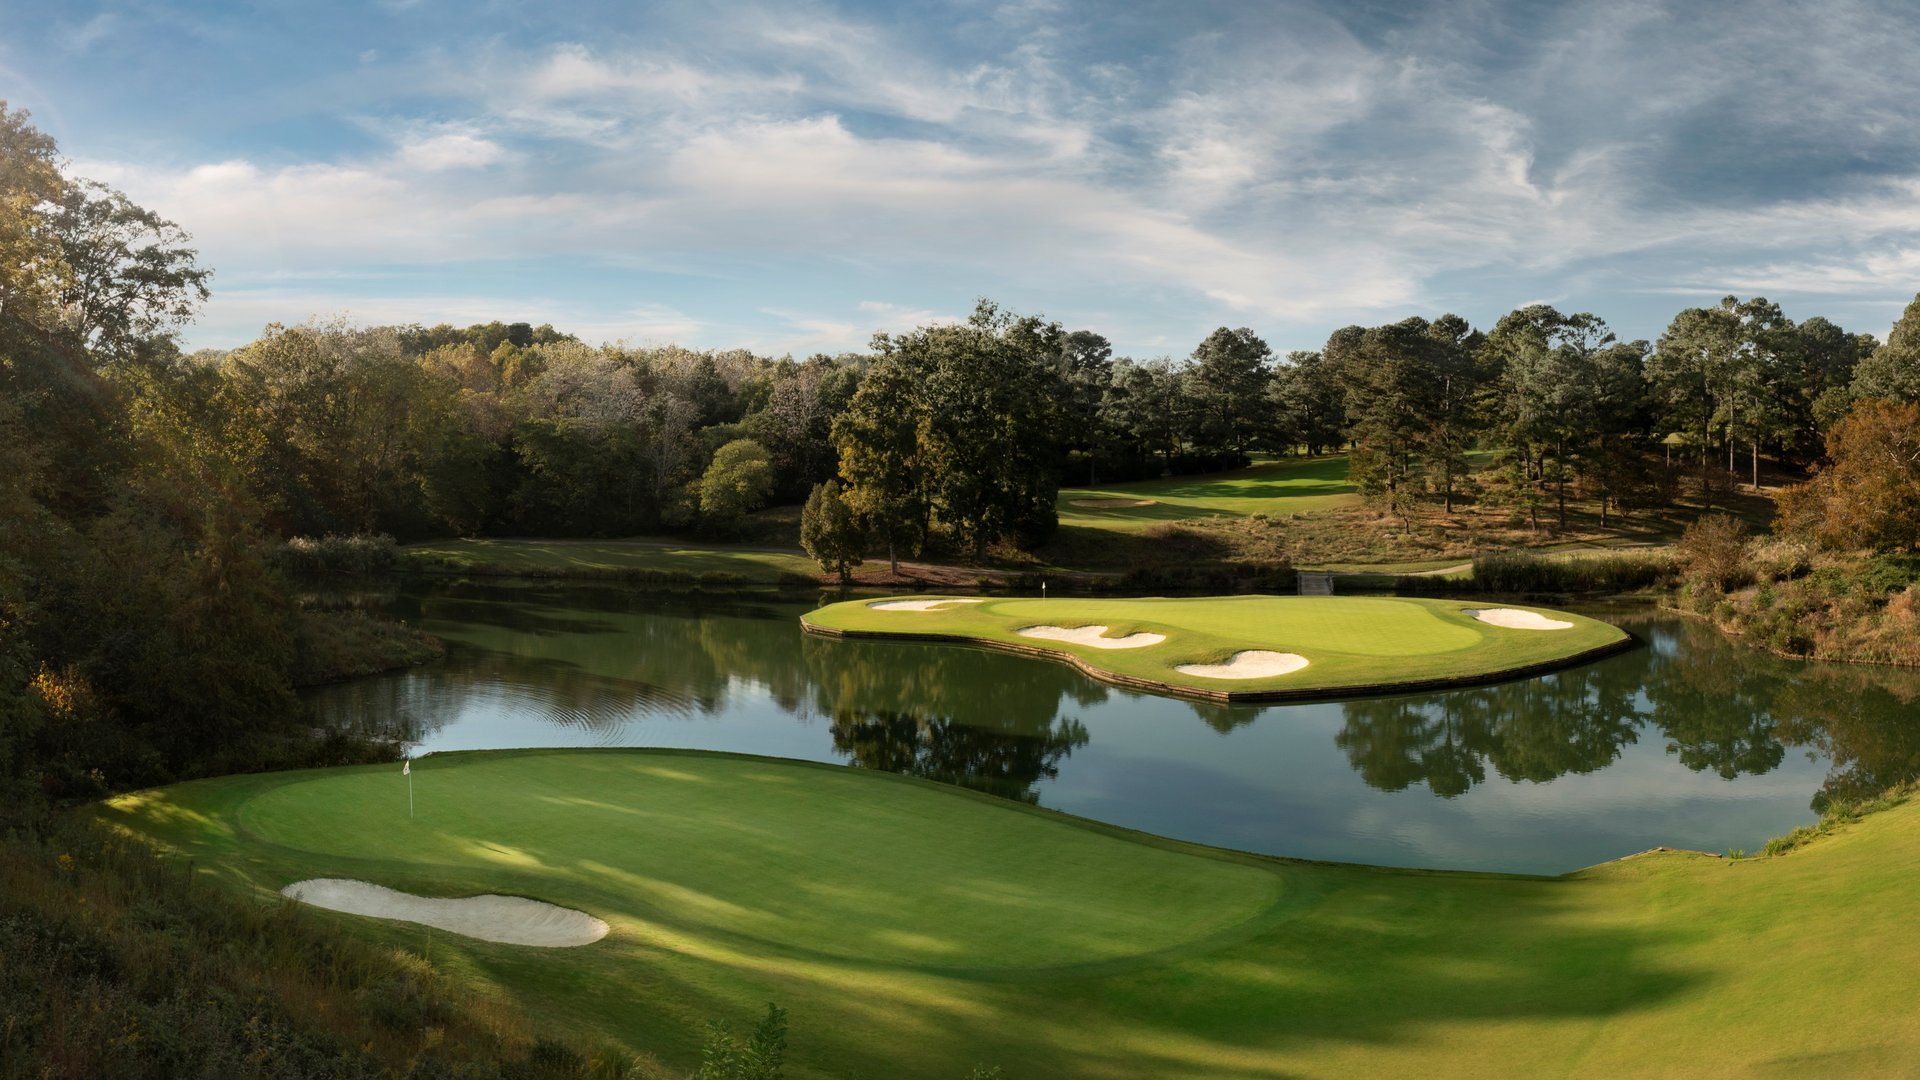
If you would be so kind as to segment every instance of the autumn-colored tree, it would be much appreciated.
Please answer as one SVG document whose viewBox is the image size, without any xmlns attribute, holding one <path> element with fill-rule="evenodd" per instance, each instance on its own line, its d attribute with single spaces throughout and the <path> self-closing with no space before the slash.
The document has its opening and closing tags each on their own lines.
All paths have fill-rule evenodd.
<svg viewBox="0 0 1920 1080">
<path fill-rule="evenodd" d="M 1920 547 L 1920 404 L 1870 399 L 1859 403 L 1829 432 L 1827 443 L 1828 466 L 1808 482 L 1783 493 L 1780 510 L 1784 527 L 1831 549 L 1871 548 L 1880 551 L 1910 551 Z"/>
<path fill-rule="evenodd" d="M 1688 580 L 1696 585 L 1707 585 L 1728 592 L 1751 582 L 1751 574 L 1747 560 L 1746 527 L 1742 520 L 1726 514 L 1712 513 L 1700 517 L 1687 527 L 1677 547 L 1679 560 Z"/>
</svg>

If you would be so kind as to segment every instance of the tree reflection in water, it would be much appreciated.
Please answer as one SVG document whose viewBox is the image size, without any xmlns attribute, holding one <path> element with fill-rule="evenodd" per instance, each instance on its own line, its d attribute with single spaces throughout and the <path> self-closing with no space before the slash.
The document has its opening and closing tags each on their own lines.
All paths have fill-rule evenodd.
<svg viewBox="0 0 1920 1080">
<path fill-rule="evenodd" d="M 1060 762 L 1088 741 L 1087 729 L 1078 720 L 1067 718 L 1051 721 L 1033 732 L 995 730 L 959 723 L 950 718 L 906 713 L 873 713 L 841 712 L 834 715 L 831 726 L 834 750 L 847 755 L 853 765 L 936 780 L 1037 805 L 1036 782 L 1056 778 Z"/>
</svg>

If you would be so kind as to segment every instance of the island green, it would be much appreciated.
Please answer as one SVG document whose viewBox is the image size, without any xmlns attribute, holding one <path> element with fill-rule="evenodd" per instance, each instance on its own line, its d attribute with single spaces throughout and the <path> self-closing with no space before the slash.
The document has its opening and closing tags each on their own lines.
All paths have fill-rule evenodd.
<svg viewBox="0 0 1920 1080">
<path fill-rule="evenodd" d="M 1138 688 L 1226 700 L 1256 700 L 1365 692 L 1486 681 L 1563 665 L 1625 646 L 1630 636 L 1606 623 L 1576 614 L 1496 603 L 1378 596 L 1253 596 L 1101 599 L 979 598 L 921 596 L 847 600 L 812 611 L 801 619 L 808 631 L 831 635 L 960 641 L 1064 660 L 1094 676 Z M 1258 677 L 1225 677 L 1196 673 L 1186 668 L 1230 664 L 1251 651 L 1306 661 L 1292 670 Z M 1496 626 L 1476 616 L 1489 611 L 1532 613 L 1552 628 Z M 1089 627 L 1104 627 L 1098 642 L 1078 643 L 1034 635 Z"/>
</svg>

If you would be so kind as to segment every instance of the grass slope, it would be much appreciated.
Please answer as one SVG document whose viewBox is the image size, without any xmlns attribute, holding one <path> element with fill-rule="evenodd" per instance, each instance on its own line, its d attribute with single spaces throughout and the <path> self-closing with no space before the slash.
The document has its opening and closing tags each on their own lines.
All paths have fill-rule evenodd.
<svg viewBox="0 0 1920 1080">
<path fill-rule="evenodd" d="M 1138 532 L 1160 522 L 1202 518 L 1309 512 L 1359 503 L 1359 497 L 1347 478 L 1348 466 L 1345 456 L 1310 459 L 1288 459 L 1258 463 L 1247 468 L 1230 472 L 1060 490 L 1056 503 L 1061 526 Z M 1089 502 L 1147 502 L 1145 506 L 1088 506 Z"/>
<path fill-rule="evenodd" d="M 1552 663 L 1624 643 L 1628 635 L 1607 623 L 1567 613 L 1532 608 L 1575 625 L 1565 631 L 1508 629 L 1480 622 L 1463 611 L 1500 605 L 1449 600 L 1347 596 L 1237 596 L 1229 597 L 1117 599 L 998 599 L 930 611 L 876 610 L 872 598 L 830 604 L 802 617 L 809 629 L 846 633 L 955 638 L 1043 651 L 1075 660 L 1098 675 L 1153 682 L 1181 692 L 1239 696 L 1308 694 L 1493 677 Z M 1213 679 L 1178 672 L 1176 665 L 1219 663 L 1238 651 L 1253 649 L 1295 653 L 1308 658 L 1308 667 L 1289 674 L 1261 679 Z M 1106 649 L 1020 636 L 1016 631 L 1036 624 L 1069 627 L 1106 625 L 1108 638 L 1143 632 L 1165 634 L 1165 642 L 1140 648 Z"/>
<path fill-rule="evenodd" d="M 963 1076 L 977 1061 L 1003 1064 L 1009 1077 L 1820 1075 L 1900 1072 L 1920 1057 L 1920 1014 L 1910 1006 L 1920 959 L 1920 896 L 1910 872 L 1920 859 L 1920 806 L 1897 806 L 1785 857 L 1735 862 L 1679 853 L 1650 854 L 1555 879 L 1402 871 L 1268 859 L 1166 841 L 906 778 L 803 763 L 673 751 L 565 751 L 435 755 L 415 768 L 420 816 L 409 822 L 398 770 L 356 768 L 222 778 L 122 797 L 99 810 L 106 820 L 169 845 L 233 888 L 267 890 L 313 875 L 357 876 L 428 894 L 515 892 L 591 911 L 615 925 L 608 940 L 583 949 L 537 950 L 435 934 L 432 959 L 520 1001 L 538 1020 L 692 1063 L 702 1020 L 749 1017 L 770 999 L 791 1010 L 793 1076 Z M 315 912 L 376 942 L 422 952 L 425 932 L 406 925 Z"/>
<path fill-rule="evenodd" d="M 401 550 L 410 561 L 442 569 L 477 573 L 576 576 L 668 575 L 695 579 L 703 577 L 747 583 L 775 583 L 796 578 L 818 579 L 820 568 L 801 553 L 647 540 L 455 539 L 408 545 Z"/>
</svg>

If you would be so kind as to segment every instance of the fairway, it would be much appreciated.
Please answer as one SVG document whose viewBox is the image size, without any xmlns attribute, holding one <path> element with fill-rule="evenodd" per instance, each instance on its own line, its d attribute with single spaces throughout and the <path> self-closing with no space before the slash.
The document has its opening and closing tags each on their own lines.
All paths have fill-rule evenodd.
<svg viewBox="0 0 1920 1080">
<path fill-rule="evenodd" d="M 1115 599 L 1030 599 L 919 598 L 911 609 L 896 599 L 861 599 L 832 604 L 802 616 L 808 631 L 833 635 L 964 641 L 1067 661 L 1095 676 L 1139 688 L 1230 700 L 1259 700 L 1485 681 L 1592 657 L 1630 642 L 1624 631 L 1603 622 L 1563 612 L 1424 598 L 1333 596 L 1235 596 L 1231 597 Z M 1554 629 L 1496 625 L 1474 615 L 1490 608 L 1536 616 L 1507 622 L 1552 621 Z M 1227 671 L 1257 652 L 1289 659 L 1268 665 L 1276 674 L 1229 675 Z"/>
<path fill-rule="evenodd" d="M 1920 1020 L 1910 1006 L 1920 943 L 1909 931 L 1920 911 L 1910 869 L 1920 857 L 1920 806 L 1897 806 L 1786 857 L 1740 862 L 1676 853 L 1642 856 L 1556 879 L 1397 871 L 1262 858 L 1165 841 L 925 782 L 837 767 L 688 751 L 562 751 L 432 755 L 414 769 L 420 816 L 409 821 L 400 772 L 389 766 L 228 777 L 118 797 L 97 810 L 107 822 L 170 847 L 223 885 L 267 896 L 289 882 L 317 876 L 355 877 L 425 895 L 518 894 L 589 912 L 614 926 L 604 941 L 557 951 L 434 935 L 433 962 L 516 1000 L 538 1020 L 586 1039 L 614 1039 L 690 1069 L 705 1020 L 750 1018 L 769 1000 L 788 1008 L 794 1031 L 789 1076 L 964 1076 L 975 1063 L 1003 1064 L 1009 1077 L 1167 1077 L 1853 1074 L 1904 1069 L 1920 1051 Z M 421 953 L 426 934 L 410 924 L 315 912 L 374 940 Z"/>
<path fill-rule="evenodd" d="M 1085 487 L 1063 488 L 1056 499 L 1060 525 L 1135 532 L 1161 522 L 1213 517 L 1237 517 L 1260 513 L 1272 515 L 1302 513 L 1358 504 L 1359 497 L 1349 480 L 1346 456 L 1303 459 L 1287 459 L 1263 462 L 1236 471 Z"/>
</svg>

